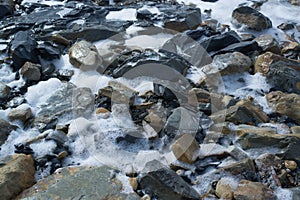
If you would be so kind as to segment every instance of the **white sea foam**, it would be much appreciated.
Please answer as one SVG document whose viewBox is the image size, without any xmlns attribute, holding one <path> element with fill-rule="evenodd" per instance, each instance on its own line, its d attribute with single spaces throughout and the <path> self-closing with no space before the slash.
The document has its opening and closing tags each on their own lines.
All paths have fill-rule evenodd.
<svg viewBox="0 0 300 200">
<path fill-rule="evenodd" d="M 123 9 L 119 11 L 113 11 L 109 12 L 109 13 L 106 17 L 106 19 L 111 20 L 121 20 L 119 19 L 123 20 L 134 21 L 136 20 L 136 14 L 137 10 L 132 8 L 126 8 L 128 9 Z"/>
</svg>

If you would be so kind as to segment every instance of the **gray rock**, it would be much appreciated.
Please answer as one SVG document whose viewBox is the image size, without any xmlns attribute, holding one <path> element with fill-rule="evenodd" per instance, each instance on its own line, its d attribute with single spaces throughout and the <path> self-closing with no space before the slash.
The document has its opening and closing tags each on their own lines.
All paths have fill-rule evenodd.
<svg viewBox="0 0 300 200">
<path fill-rule="evenodd" d="M 24 80 L 29 81 L 36 81 L 40 80 L 41 76 L 41 65 L 28 62 L 27 62 L 22 66 L 21 70 L 21 74 Z"/>
<path fill-rule="evenodd" d="M 0 19 L 6 16 L 12 15 L 14 11 L 14 1 L 12 0 L 2 0 L 0 3 Z"/>
<path fill-rule="evenodd" d="M 256 41 L 242 41 L 244 42 L 236 43 L 232 44 L 228 46 L 227 47 L 222 49 L 218 52 L 215 54 L 222 54 L 231 52 L 235 52 L 236 51 L 244 54 L 250 56 L 256 51 L 259 51 L 260 49 Z"/>
<path fill-rule="evenodd" d="M 54 140 L 58 145 L 62 145 L 67 141 L 67 137 L 66 133 L 63 133 L 65 132 L 58 130 L 54 130 L 56 131 L 51 131 L 46 137 L 45 139 L 48 140 Z"/>
<path fill-rule="evenodd" d="M 250 7 L 244 6 L 242 6 L 235 9 L 232 14 L 233 19 L 239 24 L 243 24 L 247 26 L 249 29 L 253 29 L 259 31 L 272 27 L 272 23 L 269 18 L 265 16 L 261 13 L 254 9 Z"/>
<path fill-rule="evenodd" d="M 4 199 L 13 199 L 21 192 L 25 189 L 32 186 L 35 182 L 34 174 L 35 172 L 34 162 L 31 156 L 22 154 L 18 154 L 8 158 L 6 162 L 4 162 L 4 166 L 0 166 L 0 188 L 1 198 Z"/>
<path fill-rule="evenodd" d="M 252 159 L 247 158 L 239 162 L 228 165 L 224 167 L 223 166 L 223 170 L 232 174 L 233 175 L 238 175 L 242 176 L 250 173 L 254 175 L 256 172 L 255 164 L 254 163 Z"/>
<path fill-rule="evenodd" d="M 261 47 L 263 51 L 268 51 L 278 54 L 280 54 L 281 51 L 278 43 L 272 36 L 273 35 L 267 34 L 263 34 L 253 40 L 256 41 L 258 43 L 259 47 Z"/>
<path fill-rule="evenodd" d="M 97 48 L 92 44 L 86 41 L 82 40 L 82 41 L 76 43 L 70 48 L 69 53 L 69 62 L 76 67 L 81 69 L 82 70 L 96 70 L 102 63 L 102 59 L 99 54 Z"/>
<path fill-rule="evenodd" d="M 4 142 L 5 144 L 5 142 L 9 135 L 11 131 L 15 130 L 17 127 L 12 125 L 8 122 L 2 119 L 0 119 L 0 147 Z"/>
<path fill-rule="evenodd" d="M 10 95 L 11 90 L 10 87 L 9 87 L 3 83 L 1 81 L 0 84 L 0 102 L 2 102 L 8 100 L 8 99 Z"/>
<path fill-rule="evenodd" d="M 300 6 L 300 0 L 289 0 L 289 2 L 293 5 Z"/>
<path fill-rule="evenodd" d="M 31 32 L 27 31 L 19 31 L 19 32 L 15 34 L 14 38 L 11 42 L 10 49 L 12 55 L 13 65 L 15 69 L 19 69 L 23 66 L 25 62 L 29 61 L 33 63 L 38 63 L 39 61 L 38 57 L 36 53 L 36 49 L 37 43 L 34 37 L 32 35 L 31 37 Z"/>
<path fill-rule="evenodd" d="M 31 117 L 32 113 L 30 107 L 23 107 L 21 104 L 21 106 L 11 110 L 11 111 L 8 115 L 9 119 L 14 120 L 20 120 L 24 122 L 25 121 Z"/>
<path fill-rule="evenodd" d="M 121 181 L 113 177 L 112 174 L 113 169 L 103 166 L 101 167 L 72 167 L 64 168 L 55 173 L 40 181 L 32 187 L 24 191 L 19 196 L 20 199 L 81 199 L 90 200 L 107 199 L 130 200 L 137 200 L 140 198 L 134 193 L 125 193 L 123 190 L 123 185 Z"/>
<path fill-rule="evenodd" d="M 144 190 L 146 194 L 148 194 L 153 197 L 155 195 L 157 198 L 162 199 L 172 199 L 176 200 L 183 199 L 195 199 L 195 200 L 200 198 L 199 194 L 188 184 L 178 175 L 173 171 L 171 169 L 165 168 L 160 168 L 160 169 L 153 171 L 147 172 L 149 173 L 144 174 L 139 177 L 139 186 Z"/>
</svg>

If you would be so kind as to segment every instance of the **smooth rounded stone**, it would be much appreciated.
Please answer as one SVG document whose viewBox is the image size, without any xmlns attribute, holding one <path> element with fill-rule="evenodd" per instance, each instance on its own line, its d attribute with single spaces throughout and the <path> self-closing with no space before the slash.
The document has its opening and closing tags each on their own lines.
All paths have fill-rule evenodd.
<svg viewBox="0 0 300 200">
<path fill-rule="evenodd" d="M 173 143 L 171 147 L 173 153 L 178 160 L 181 161 L 188 163 L 192 163 L 196 160 L 198 151 L 199 151 L 199 145 L 197 141 L 195 139 L 194 135 L 190 134 L 184 134 Z"/>
<path fill-rule="evenodd" d="M 289 0 L 289 2 L 293 5 L 300 6 L 300 0 Z"/>
<path fill-rule="evenodd" d="M 204 49 L 209 52 L 213 52 L 218 51 L 230 45 L 241 42 L 242 41 L 238 34 L 234 31 L 227 31 L 229 32 L 225 32 L 219 35 L 215 35 L 204 39 L 200 40 L 200 43 Z"/>
<path fill-rule="evenodd" d="M 291 160 L 285 160 L 284 163 L 285 167 L 290 170 L 293 171 L 297 168 L 297 163 L 295 161 Z"/>
<path fill-rule="evenodd" d="M 242 6 L 235 9 L 232 14 L 232 17 L 235 21 L 232 23 L 239 25 L 246 25 L 249 29 L 253 29 L 259 31 L 261 31 L 265 29 L 270 28 L 272 27 L 272 23 L 270 19 L 258 11 L 250 7 L 246 6 Z"/>
<path fill-rule="evenodd" d="M 255 38 L 254 41 L 256 41 L 258 43 L 259 47 L 261 47 L 263 51 L 267 51 L 272 52 L 276 54 L 280 54 L 281 51 L 278 42 L 271 36 L 273 35 L 268 34 L 264 34 Z"/>
<path fill-rule="evenodd" d="M 201 12 L 199 8 L 185 7 L 181 7 L 174 10 L 174 11 L 170 17 L 169 16 L 164 19 L 164 27 L 168 29 L 174 30 L 180 32 L 187 30 L 195 29 L 196 28 L 201 24 L 202 20 L 201 16 Z"/>
<path fill-rule="evenodd" d="M 291 132 L 294 134 L 300 134 L 300 126 L 294 126 L 290 128 Z"/>
<path fill-rule="evenodd" d="M 236 189 L 238 185 L 238 181 L 233 178 L 228 177 L 224 177 L 219 180 L 216 186 L 216 196 L 220 197 L 218 198 L 229 200 L 233 199 L 233 191 L 236 190 Z"/>
<path fill-rule="evenodd" d="M 138 178 L 139 186 L 145 193 L 150 195 L 152 198 L 154 197 L 161 199 L 172 199 L 176 200 L 185 199 L 196 199 L 194 200 L 201 198 L 197 191 L 193 188 L 186 182 L 177 173 L 170 169 L 163 166 L 162 168 L 142 174 Z"/>
<path fill-rule="evenodd" d="M 28 62 L 26 62 L 22 67 L 20 72 L 24 80 L 29 81 L 36 81 L 40 80 L 41 76 L 41 66 L 40 64 L 36 64 Z"/>
<path fill-rule="evenodd" d="M 5 83 L 0 82 L 0 102 L 8 100 L 9 96 L 10 96 L 11 88 L 4 84 Z"/>
<path fill-rule="evenodd" d="M 215 73 L 219 73 L 222 75 L 229 75 L 239 73 L 247 72 L 252 64 L 252 62 L 250 58 L 239 52 L 232 52 L 234 53 L 229 53 L 218 55 L 215 56 L 212 63 L 203 67 L 201 70 L 202 71 L 206 74 Z"/>
<path fill-rule="evenodd" d="M 25 121 L 31 117 L 32 113 L 30 107 L 23 105 L 21 105 L 16 108 L 12 109 L 8 115 L 8 118 L 11 120 L 20 120 L 24 122 Z"/>
<path fill-rule="evenodd" d="M 295 25 L 294 27 L 294 24 L 290 23 L 283 23 L 279 25 L 276 27 L 282 30 L 289 30 L 294 29 Z"/>
<path fill-rule="evenodd" d="M 84 71 L 91 70 L 96 70 L 102 63 L 102 59 L 99 54 L 97 48 L 93 44 L 83 40 L 81 41 L 76 43 L 70 48 L 69 53 L 69 62 L 74 66 Z"/>
<path fill-rule="evenodd" d="M 39 61 L 36 50 L 37 44 L 36 40 L 35 39 L 31 34 L 31 32 L 27 31 L 20 31 L 15 34 L 15 35 L 10 45 L 10 51 L 12 55 L 13 65 L 16 70 L 20 69 L 27 61 L 34 63 L 39 63 Z"/>
<path fill-rule="evenodd" d="M 234 198 L 236 199 L 255 200 L 274 200 L 275 198 L 274 191 L 261 183 L 257 182 L 253 182 L 246 180 L 241 180 L 238 185 L 237 189 L 234 192 Z"/>
<path fill-rule="evenodd" d="M 268 104 L 274 108 L 275 108 L 276 112 L 277 112 L 282 115 L 285 115 L 293 119 L 298 123 L 300 123 L 300 95 L 292 93 L 293 94 L 288 94 L 278 91 L 274 92 L 272 92 L 266 95 L 266 98 L 268 102 Z"/>
<path fill-rule="evenodd" d="M 16 128 L 17 130 L 17 127 L 13 125 L 12 125 L 8 122 L 2 119 L 0 119 L 0 131 L 1 129 L 0 136 L 0 147 L 4 142 L 5 144 L 5 142 L 9 135 L 11 131 L 15 130 Z"/>
<path fill-rule="evenodd" d="M 0 190 L 1 198 L 4 199 L 13 199 L 21 192 L 25 189 L 31 187 L 35 182 L 35 176 L 34 178 L 35 169 L 34 162 L 31 156 L 29 155 L 19 154 L 15 154 L 17 155 L 10 156 L 4 164 L 0 169 Z M 3 164 L 2 161 L 1 164 Z"/>
<path fill-rule="evenodd" d="M 32 187 L 22 192 L 18 197 L 24 199 L 79 199 L 81 198 L 93 200 L 102 199 L 139 200 L 138 195 L 133 192 L 127 192 L 129 193 L 123 191 L 124 184 L 117 178 L 112 175 L 113 169 L 103 166 L 101 167 L 68 167 L 58 170 L 53 174 L 41 180 Z M 129 181 L 125 183 L 129 185 Z"/>
<path fill-rule="evenodd" d="M 12 0 L 2 0 L 0 3 L 0 19 L 7 16 L 12 15 L 14 11 L 14 1 Z"/>
</svg>

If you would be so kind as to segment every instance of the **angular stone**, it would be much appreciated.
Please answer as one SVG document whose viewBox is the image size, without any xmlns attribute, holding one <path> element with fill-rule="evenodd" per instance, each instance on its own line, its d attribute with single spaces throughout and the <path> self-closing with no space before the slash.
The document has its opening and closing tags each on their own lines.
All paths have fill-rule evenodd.
<svg viewBox="0 0 300 200">
<path fill-rule="evenodd" d="M 11 110 L 11 111 L 8 115 L 9 119 L 14 120 L 20 120 L 24 122 L 25 121 L 31 117 L 32 113 L 30 107 L 25 106 L 21 105 L 20 106 L 16 108 Z"/>
<path fill-rule="evenodd" d="M 285 45 L 284 46 L 281 51 L 281 53 L 288 53 L 290 51 L 300 51 L 300 44 L 296 42 L 291 42 Z"/>
<path fill-rule="evenodd" d="M 277 112 L 282 115 L 285 115 L 293 119 L 297 122 L 300 123 L 300 95 L 292 93 L 293 94 L 286 94 L 279 91 L 275 91 L 268 94 L 267 94 L 266 98 L 268 102 L 268 104 L 274 108 L 275 108 L 276 112 Z"/>
<path fill-rule="evenodd" d="M 230 45 L 225 48 L 222 49 L 216 53 L 214 54 L 223 54 L 231 52 L 239 52 L 249 56 L 251 56 L 252 53 L 256 51 L 259 51 L 260 49 L 257 42 L 255 41 L 242 41 L 244 42 L 235 43 Z"/>
<path fill-rule="evenodd" d="M 1 81 L 0 83 L 0 102 L 2 102 L 7 101 L 10 95 L 11 90 L 10 87 L 9 87 L 3 83 Z"/>
<path fill-rule="evenodd" d="M 300 6 L 300 0 L 289 0 L 289 2 L 293 5 Z"/>
<path fill-rule="evenodd" d="M 263 14 L 252 8 L 247 6 L 242 6 L 235 9 L 232 14 L 233 19 L 235 19 L 236 20 L 238 24 L 242 24 L 246 25 L 249 29 L 253 29 L 259 31 L 261 31 L 265 29 L 270 28 L 272 27 L 272 23 L 269 18 L 263 15 Z"/>
<path fill-rule="evenodd" d="M 241 180 L 236 190 L 235 192 L 234 190 L 234 197 L 235 199 L 254 200 L 274 200 L 275 198 L 274 192 L 261 183 L 257 182 L 253 182 L 246 180 Z"/>
<path fill-rule="evenodd" d="M 82 70 L 86 71 L 87 70 L 96 70 L 102 63 L 102 59 L 99 54 L 97 48 L 92 44 L 86 41 L 82 40 L 82 41 L 76 43 L 70 48 L 69 53 L 69 62 L 76 67 L 81 69 Z"/>
<path fill-rule="evenodd" d="M 160 199 L 170 199 L 174 200 L 187 199 L 195 199 L 195 200 L 200 198 L 200 195 L 187 183 L 178 175 L 173 171 L 171 169 L 165 168 L 160 168 L 160 169 L 153 171 L 151 171 L 143 175 L 139 178 L 139 185 L 143 191 L 151 196 L 155 196 Z"/>
<path fill-rule="evenodd" d="M 238 184 L 238 183 L 235 179 L 227 177 L 224 177 L 219 180 L 216 186 L 216 194 L 219 198 L 229 200 L 233 199 L 233 191 L 237 188 Z"/>
<path fill-rule="evenodd" d="M 79 199 L 81 198 L 94 200 L 99 199 L 138 200 L 139 198 L 134 192 L 128 193 L 123 192 L 123 185 L 121 181 L 115 178 L 111 174 L 113 170 L 107 167 L 103 166 L 101 167 L 70 167 L 64 168 L 58 171 L 44 179 L 40 181 L 32 187 L 24 191 L 19 197 L 23 199 Z"/>
<path fill-rule="evenodd" d="M 12 14 L 13 14 L 14 10 L 14 1 L 12 0 L 2 0 L 0 3 L 0 19 L 6 16 L 8 16 Z"/>
<path fill-rule="evenodd" d="M 259 47 L 261 47 L 263 51 L 267 51 L 272 52 L 276 54 L 280 54 L 281 51 L 278 43 L 272 36 L 272 35 L 267 34 L 263 34 L 253 40 L 256 41 L 258 43 Z"/>
<path fill-rule="evenodd" d="M 13 155 L 0 169 L 0 188 L 1 198 L 4 199 L 12 199 L 16 197 L 16 195 L 17 195 L 25 189 L 32 186 L 35 182 L 34 174 L 35 172 L 34 162 L 31 156 L 22 154 L 16 154 L 18 155 Z"/>
<path fill-rule="evenodd" d="M 226 148 L 221 145 L 214 143 L 211 143 L 207 144 L 201 144 L 200 147 L 199 154 L 199 158 L 201 158 L 213 156 L 223 156 L 228 154 L 228 152 L 227 148 Z"/>
<path fill-rule="evenodd" d="M 249 173 L 255 174 L 256 172 L 255 164 L 254 163 L 252 159 L 247 158 L 239 162 L 231 164 L 227 166 L 223 167 L 224 170 L 232 174 L 233 175 L 243 175 Z"/>
<path fill-rule="evenodd" d="M 156 132 L 160 132 L 163 128 L 164 123 L 162 118 L 160 116 L 153 112 L 150 112 L 144 119 Z"/>
<path fill-rule="evenodd" d="M 0 119 L 0 146 L 4 143 L 5 143 L 5 142 L 9 135 L 11 131 L 15 130 L 17 127 L 12 125 L 8 122 L 2 119 Z"/>
<path fill-rule="evenodd" d="M 28 62 L 27 62 L 22 66 L 21 70 L 21 74 L 24 80 L 29 81 L 36 81 L 40 80 L 41 76 L 41 65 Z"/>
<path fill-rule="evenodd" d="M 199 145 L 195 138 L 192 134 L 184 134 L 178 139 L 174 142 L 171 148 L 173 153 L 178 160 L 188 163 L 193 163 L 196 159 L 197 158 L 196 155 L 199 150 Z"/>
</svg>

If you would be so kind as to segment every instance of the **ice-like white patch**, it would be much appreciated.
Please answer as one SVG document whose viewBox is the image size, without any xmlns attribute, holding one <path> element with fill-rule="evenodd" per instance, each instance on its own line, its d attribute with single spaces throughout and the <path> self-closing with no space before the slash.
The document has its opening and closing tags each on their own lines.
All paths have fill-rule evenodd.
<svg viewBox="0 0 300 200">
<path fill-rule="evenodd" d="M 15 80 L 15 73 L 13 73 L 11 68 L 8 65 L 2 64 L 0 66 L 0 81 L 6 84 L 8 84 L 13 81 Z"/>
<path fill-rule="evenodd" d="M 276 187 L 275 194 L 278 200 L 291 200 L 295 199 L 293 197 L 293 192 L 287 189 L 285 189 L 278 187 L 277 189 Z"/>
<path fill-rule="evenodd" d="M 151 35 L 139 35 L 131 38 L 125 41 L 125 45 L 128 47 L 132 46 L 133 47 L 150 48 L 158 49 L 158 48 L 162 46 L 165 42 L 173 37 L 173 35 L 171 34 L 159 33 L 161 34 Z"/>
<path fill-rule="evenodd" d="M 136 20 L 136 13 L 137 13 L 136 9 L 130 8 L 126 8 L 128 9 L 123 9 L 119 11 L 113 11 L 109 12 L 109 13 L 106 17 L 106 19 L 111 20 L 121 20 L 119 19 L 123 20 L 134 21 Z"/>
<path fill-rule="evenodd" d="M 128 177 L 125 175 L 121 173 L 118 173 L 116 176 L 116 177 L 122 184 L 122 189 L 121 193 L 130 194 L 130 193 L 134 193 L 134 192 L 131 186 L 129 181 L 129 177 Z"/>
<path fill-rule="evenodd" d="M 290 133 L 290 129 L 289 128 L 286 124 L 282 124 L 276 123 L 277 124 L 269 123 L 262 123 L 264 124 L 260 124 L 259 127 L 270 127 L 275 129 L 276 131 L 276 133 L 281 134 L 288 134 Z"/>
<path fill-rule="evenodd" d="M 49 140 L 47 141 L 43 141 L 31 144 L 30 146 L 34 152 L 36 157 L 43 157 L 47 155 L 54 154 L 52 153 L 57 146 L 57 145 L 54 140 Z"/>
<path fill-rule="evenodd" d="M 27 3 L 38 3 L 50 6 L 63 5 L 64 5 L 65 1 L 59 1 L 43 0 L 23 0 L 21 4 L 22 5 L 26 4 Z"/>
<path fill-rule="evenodd" d="M 151 12 L 153 14 L 161 14 L 161 13 L 157 7 L 153 6 L 151 6 L 145 5 L 141 8 L 137 10 L 147 10 Z"/>
</svg>

